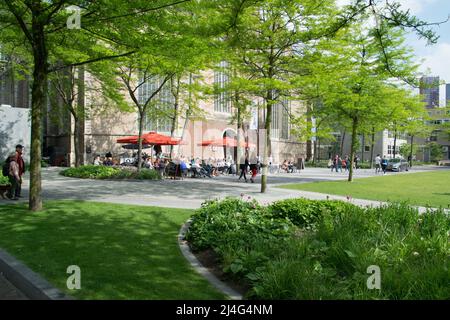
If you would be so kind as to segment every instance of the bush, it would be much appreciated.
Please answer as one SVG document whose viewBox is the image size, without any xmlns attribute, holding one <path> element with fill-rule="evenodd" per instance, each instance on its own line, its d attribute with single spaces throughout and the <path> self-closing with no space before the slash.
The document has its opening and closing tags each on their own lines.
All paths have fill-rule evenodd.
<svg viewBox="0 0 450 320">
<path fill-rule="evenodd" d="M 280 254 L 278 259 L 270 260 L 264 269 L 258 272 L 258 282 L 249 295 L 259 299 L 450 299 L 450 294 L 449 243 L 450 218 L 442 211 L 420 215 L 416 209 L 403 205 L 393 205 L 385 207 L 361 210 L 350 210 L 342 215 L 327 216 L 318 227 L 318 231 L 300 239 L 293 239 Z M 370 265 L 378 265 L 381 270 L 381 290 L 369 290 L 366 285 L 369 276 L 366 272 Z"/>
<path fill-rule="evenodd" d="M 275 219 L 269 215 L 266 208 L 261 206 L 255 201 L 244 201 L 240 199 L 229 198 L 224 200 L 206 201 L 194 216 L 186 237 L 194 251 L 212 249 L 217 255 L 224 271 L 234 275 L 239 275 L 243 278 L 249 278 L 256 269 L 282 249 L 283 244 L 290 236 L 294 227 L 288 219 Z"/>
<path fill-rule="evenodd" d="M 342 214 L 349 210 L 357 209 L 355 205 L 341 201 L 321 201 L 298 198 L 296 199 L 290 199 L 278 201 L 270 205 L 268 209 L 271 215 L 276 218 L 287 218 L 295 225 L 302 228 L 310 229 L 314 229 L 317 224 L 322 220 L 323 216 L 331 214 Z"/>
<path fill-rule="evenodd" d="M 8 177 L 3 176 L 3 175 L 0 171 L 0 185 L 8 185 L 10 184 L 9 181 Z"/>
<path fill-rule="evenodd" d="M 137 170 L 130 168 L 121 168 L 105 166 L 99 166 L 90 165 L 86 166 L 82 166 L 77 168 L 70 168 L 62 171 L 60 174 L 67 177 L 81 178 L 84 179 L 129 179 L 156 180 L 161 179 L 160 174 L 155 170 L 142 169 L 140 173 L 137 172 Z"/>
<path fill-rule="evenodd" d="M 247 298 L 264 299 L 450 299 L 450 287 L 447 282 L 450 277 L 450 216 L 443 211 L 431 212 L 420 215 L 416 209 L 403 204 L 392 204 L 378 208 L 361 208 L 348 203 L 336 201 L 315 201 L 303 199 L 294 199 L 279 201 L 267 207 L 260 206 L 256 201 L 246 201 L 230 198 L 220 201 L 206 201 L 194 216 L 187 238 L 194 250 L 214 250 L 225 273 L 246 284 L 251 288 L 246 294 Z M 368 290 L 367 285 L 367 267 L 377 265 L 381 270 L 381 290 Z"/>
</svg>

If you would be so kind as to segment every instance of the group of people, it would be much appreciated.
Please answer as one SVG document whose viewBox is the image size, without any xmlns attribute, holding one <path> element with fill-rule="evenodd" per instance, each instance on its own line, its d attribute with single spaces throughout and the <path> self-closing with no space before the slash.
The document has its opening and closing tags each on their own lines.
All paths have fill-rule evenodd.
<svg viewBox="0 0 450 320">
<path fill-rule="evenodd" d="M 281 166 L 281 170 L 287 173 L 293 173 L 295 170 L 296 169 L 294 163 L 290 161 L 286 160 L 285 159 Z"/>
<path fill-rule="evenodd" d="M 7 197 L 12 200 L 18 200 L 22 197 L 21 194 L 21 188 L 23 180 L 23 176 L 25 172 L 25 163 L 23 159 L 23 151 L 24 147 L 18 143 L 15 148 L 15 152 L 11 153 L 7 158 L 2 168 L 2 174 L 9 178 L 10 189 L 8 190 Z"/>
<path fill-rule="evenodd" d="M 386 156 L 381 157 L 378 153 L 375 159 L 375 171 L 377 174 L 383 172 L 383 174 L 386 174 L 386 170 L 388 165 L 388 160 Z"/>
<path fill-rule="evenodd" d="M 334 158 L 328 160 L 328 167 L 331 168 L 331 172 L 336 171 L 336 172 L 349 171 L 351 164 L 351 160 L 349 156 L 347 154 L 343 159 L 340 155 L 336 154 Z M 358 156 L 356 155 L 353 160 L 353 168 L 356 169 L 358 168 L 358 164 L 360 160 Z"/>
<path fill-rule="evenodd" d="M 240 175 L 238 179 L 240 181 L 243 177 L 246 183 L 247 181 L 247 173 L 251 173 L 250 181 L 253 183 L 255 182 L 255 179 L 257 175 L 261 168 L 260 158 L 258 156 L 251 160 L 250 162 L 248 155 L 246 155 L 243 163 L 240 164 Z"/>
</svg>

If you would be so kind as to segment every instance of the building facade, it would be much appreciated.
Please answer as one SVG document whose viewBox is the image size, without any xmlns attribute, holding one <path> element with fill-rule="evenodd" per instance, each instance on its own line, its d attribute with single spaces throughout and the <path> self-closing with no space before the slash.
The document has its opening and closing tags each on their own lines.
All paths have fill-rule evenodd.
<svg viewBox="0 0 450 320">
<path fill-rule="evenodd" d="M 433 76 L 423 76 L 420 80 L 420 84 L 419 93 L 424 97 L 424 101 L 426 104 L 426 108 L 429 109 L 439 107 L 440 101 L 439 87 L 440 83 L 440 78 Z"/>
<path fill-rule="evenodd" d="M 243 122 L 243 128 L 238 132 L 235 109 L 232 104 L 230 93 L 222 90 L 215 94 L 198 99 L 189 99 L 189 93 L 185 92 L 180 100 L 179 113 L 174 122 L 172 117 L 175 100 L 171 89 L 171 83 L 167 82 L 155 97 L 151 110 L 144 119 L 144 132 L 152 131 L 182 139 L 183 143 L 173 147 L 162 147 L 163 154 L 174 158 L 181 157 L 205 159 L 218 159 L 231 158 L 237 161 L 238 153 L 237 147 L 202 146 L 202 141 L 223 139 L 224 137 L 237 138 L 239 132 L 242 143 L 248 146 L 241 148 L 239 161 L 243 162 L 245 151 L 252 162 L 263 155 L 265 132 L 264 127 L 265 107 L 260 99 L 253 99 L 248 115 Z M 128 150 L 116 142 L 119 138 L 138 134 L 138 112 L 122 111 L 110 105 L 106 105 L 98 95 L 87 90 L 83 99 L 86 117 L 84 124 L 84 128 L 85 163 L 91 163 L 96 155 L 104 155 L 111 151 L 116 161 L 121 162 L 121 159 L 132 157 L 136 150 Z M 44 155 L 49 158 L 51 165 L 73 165 L 75 160 L 73 130 L 74 122 L 68 111 L 61 107 L 59 102 L 48 103 L 44 136 Z M 290 135 L 290 116 L 306 112 L 302 102 L 285 99 L 273 107 L 273 117 L 271 127 L 271 155 L 273 163 L 279 164 L 286 160 L 296 162 L 301 158 L 306 159 L 306 142 L 300 142 Z M 202 84 L 225 88 L 229 77 L 223 72 L 219 70 L 202 72 L 201 77 Z M 138 87 L 137 96 L 141 103 L 154 93 L 161 83 L 156 78 Z M 201 115 L 185 115 L 190 103 L 195 105 L 195 109 L 201 110 Z M 86 74 L 86 88 L 96 86 L 95 80 Z M 156 153 L 154 149 L 143 149 L 146 154 Z"/>
</svg>

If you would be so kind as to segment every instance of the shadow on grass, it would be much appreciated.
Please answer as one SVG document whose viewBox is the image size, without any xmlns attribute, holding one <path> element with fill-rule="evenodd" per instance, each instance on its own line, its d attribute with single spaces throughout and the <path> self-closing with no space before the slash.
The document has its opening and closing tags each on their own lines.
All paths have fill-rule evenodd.
<svg viewBox="0 0 450 320">
<path fill-rule="evenodd" d="M 31 268 L 42 275 L 55 285 L 77 298 L 102 299 L 219 299 L 224 297 L 191 269 L 180 253 L 176 239 L 180 226 L 193 212 L 184 210 L 65 201 L 47 203 L 43 212 L 31 213 L 22 205 L 0 206 L 0 246 L 24 262 Z M 71 265 L 78 265 L 81 269 L 81 290 L 71 291 L 65 290 L 67 277 L 66 268 Z"/>
</svg>

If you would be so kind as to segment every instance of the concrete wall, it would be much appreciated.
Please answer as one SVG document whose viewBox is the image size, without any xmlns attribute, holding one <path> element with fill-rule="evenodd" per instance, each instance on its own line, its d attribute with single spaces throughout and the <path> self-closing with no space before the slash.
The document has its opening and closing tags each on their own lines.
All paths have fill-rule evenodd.
<svg viewBox="0 0 450 320">
<path fill-rule="evenodd" d="M 24 152 L 24 161 L 29 162 L 30 139 L 31 135 L 31 124 L 29 120 L 29 109 L 19 108 L 15 108 L 5 105 L 0 105 L 0 161 L 3 162 L 9 154 L 15 150 L 15 145 L 21 144 L 25 147 Z"/>
</svg>

